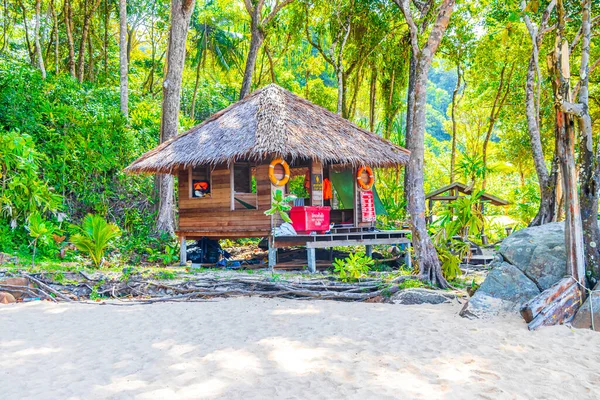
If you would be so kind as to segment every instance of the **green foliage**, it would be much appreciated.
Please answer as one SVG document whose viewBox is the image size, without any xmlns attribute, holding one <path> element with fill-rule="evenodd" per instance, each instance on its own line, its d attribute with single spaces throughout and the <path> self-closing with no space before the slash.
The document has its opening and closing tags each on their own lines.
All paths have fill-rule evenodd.
<svg viewBox="0 0 600 400">
<path fill-rule="evenodd" d="M 39 213 L 35 213 L 30 215 L 29 220 L 29 224 L 27 225 L 27 229 L 31 238 L 33 238 L 32 244 L 33 248 L 32 263 L 32 267 L 35 266 L 35 259 L 36 249 L 38 244 L 48 244 L 50 238 L 53 231 L 53 229 L 48 222 L 43 220 Z"/>
<path fill-rule="evenodd" d="M 480 209 L 482 190 L 471 195 L 461 197 L 444 205 L 438 213 L 439 218 L 434 225 L 441 227 L 440 231 L 445 238 L 451 238 L 456 235 L 465 237 L 471 234 L 478 234 L 484 223 L 484 219 Z"/>
<path fill-rule="evenodd" d="M 0 216 L 4 219 L 10 221 L 11 227 L 15 228 L 26 219 L 30 213 L 43 213 L 49 211 L 55 211 L 59 208 L 61 201 L 61 196 L 55 193 L 41 177 L 40 162 L 47 161 L 43 155 L 37 151 L 32 137 L 15 130 L 0 132 Z"/>
<path fill-rule="evenodd" d="M 426 286 L 422 281 L 415 279 L 407 279 L 402 282 L 398 285 L 400 289 L 418 288 Z"/>
<path fill-rule="evenodd" d="M 119 237 L 121 233 L 119 228 L 115 224 L 109 223 L 99 215 L 88 214 L 84 219 L 78 233 L 71 236 L 71 242 L 81 251 L 87 253 L 92 260 L 95 266 L 99 267 L 103 261 L 106 250 L 112 244 L 113 240 Z"/>
<path fill-rule="evenodd" d="M 341 280 L 345 282 L 353 282 L 367 275 L 374 264 L 374 260 L 370 257 L 366 256 L 365 253 L 357 252 L 359 253 L 351 253 L 346 259 L 342 260 L 336 258 L 333 264 L 335 273 L 336 271 L 339 275 Z"/>
<path fill-rule="evenodd" d="M 266 215 L 271 215 L 278 214 L 286 222 L 290 223 L 292 222 L 288 214 L 292 207 L 289 203 L 294 201 L 297 197 L 289 195 L 284 197 L 282 190 L 276 190 L 273 192 L 272 203 L 272 207 L 268 210 L 263 213 Z"/>
<path fill-rule="evenodd" d="M 156 279 L 167 280 L 171 280 L 176 279 L 177 276 L 175 272 L 167 270 L 160 270 L 156 275 Z"/>
<path fill-rule="evenodd" d="M 461 274 L 460 264 L 462 260 L 461 255 L 453 254 L 448 247 L 442 246 L 436 246 L 436 248 L 441 264 L 443 276 L 448 280 L 453 280 Z"/>
</svg>

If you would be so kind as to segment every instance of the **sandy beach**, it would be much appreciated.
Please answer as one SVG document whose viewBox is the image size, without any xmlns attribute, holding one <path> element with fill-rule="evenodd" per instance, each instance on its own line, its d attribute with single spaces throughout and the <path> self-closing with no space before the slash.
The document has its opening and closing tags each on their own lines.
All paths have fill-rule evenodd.
<svg viewBox="0 0 600 400">
<path fill-rule="evenodd" d="M 470 321 L 457 316 L 461 305 L 422 306 L 282 300 L 253 298 L 235 298 L 205 302 L 134 305 L 54 304 L 45 302 L 0 306 L 0 386 L 3 399 L 188 399 L 211 398 L 244 399 L 474 399 L 563 399 L 567 398 L 594 399 L 600 397 L 600 337 L 597 333 L 560 326 L 529 333 L 524 322 L 515 316 L 489 321 Z"/>
</svg>

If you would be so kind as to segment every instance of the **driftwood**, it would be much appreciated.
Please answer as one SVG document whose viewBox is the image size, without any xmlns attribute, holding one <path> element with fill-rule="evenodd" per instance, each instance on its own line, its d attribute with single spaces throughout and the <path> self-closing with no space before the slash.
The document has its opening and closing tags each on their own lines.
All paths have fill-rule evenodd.
<svg viewBox="0 0 600 400">
<path fill-rule="evenodd" d="M 36 284 L 41 288 L 46 290 L 51 293 L 57 296 L 63 300 L 64 300 L 69 302 L 73 300 L 58 291 L 47 285 L 43 282 L 32 276 L 27 274 L 22 274 L 22 277 L 24 277 L 28 279 Z"/>
<path fill-rule="evenodd" d="M 579 308 L 582 302 L 582 291 L 579 286 L 573 279 L 569 278 L 572 284 L 567 285 L 562 281 L 543 292 L 529 302 L 531 305 L 530 309 L 533 314 L 533 310 L 541 309 L 528 324 L 528 330 L 535 330 L 543 326 L 550 326 L 570 322 Z"/>
<path fill-rule="evenodd" d="M 68 301 L 88 299 L 92 293 L 104 298 L 125 299 L 134 299 L 138 302 L 147 303 L 170 301 L 187 301 L 195 299 L 206 299 L 218 297 L 251 296 L 305 299 L 324 299 L 344 301 L 365 301 L 376 298 L 380 300 L 399 291 L 398 283 L 411 277 L 402 277 L 389 281 L 374 279 L 365 279 L 358 282 L 348 283 L 331 278 L 313 279 L 299 278 L 291 280 L 275 279 L 270 276 L 241 276 L 219 277 L 209 274 L 192 276 L 183 280 L 174 280 L 168 281 L 144 279 L 141 275 L 130 276 L 126 279 L 103 277 L 99 279 L 83 274 L 74 275 L 79 279 L 72 279 L 67 283 L 57 282 L 52 279 L 52 274 L 34 276 L 21 274 L 37 284 L 39 288 L 28 288 L 32 295 L 34 290 L 37 298 L 40 294 L 55 301 L 60 300 Z"/>
<path fill-rule="evenodd" d="M 553 302 L 571 286 L 576 282 L 570 277 L 568 277 L 561 280 L 529 301 L 522 306 L 520 311 L 521 315 L 527 323 L 530 323 L 542 310 Z"/>
</svg>

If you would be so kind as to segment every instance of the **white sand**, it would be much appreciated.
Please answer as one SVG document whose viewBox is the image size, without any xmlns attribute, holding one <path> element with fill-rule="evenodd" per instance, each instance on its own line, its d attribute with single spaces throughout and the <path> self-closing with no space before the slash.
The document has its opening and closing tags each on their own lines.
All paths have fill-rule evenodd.
<svg viewBox="0 0 600 400">
<path fill-rule="evenodd" d="M 181 399 L 192 398 L 263 399 L 382 399 L 386 398 L 461 399 L 512 399 L 516 398 L 581 399 L 600 398 L 600 333 L 553 326 L 531 334 L 517 317 L 490 321 L 468 321 L 457 316 L 459 305 L 425 306 L 408 306 L 317 301 L 310 302 L 253 298 L 238 298 L 206 302 L 125 306 L 36 303 L 0 306 L 0 399 Z"/>
</svg>

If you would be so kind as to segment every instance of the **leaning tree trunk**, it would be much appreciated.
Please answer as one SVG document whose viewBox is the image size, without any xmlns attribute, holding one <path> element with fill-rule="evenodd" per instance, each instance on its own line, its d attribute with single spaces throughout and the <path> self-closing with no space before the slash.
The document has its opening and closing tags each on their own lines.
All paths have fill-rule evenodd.
<svg viewBox="0 0 600 400">
<path fill-rule="evenodd" d="M 120 56 L 120 106 L 121 112 L 127 119 L 128 115 L 128 70 L 127 47 L 127 19 L 126 0 L 119 0 L 119 15 L 120 27 L 119 34 L 120 42 L 119 40 Z"/>
<path fill-rule="evenodd" d="M 178 124 L 181 95 L 182 78 L 184 66 L 188 29 L 192 12 L 193 12 L 195 0 L 172 0 L 171 9 L 171 24 L 168 47 L 167 70 L 163 85 L 163 95 L 161 125 L 161 143 L 177 135 L 178 131 Z M 174 179 L 172 175 L 161 175 L 159 179 L 159 209 L 156 229 L 160 232 L 166 232 L 173 235 L 175 226 L 174 215 Z"/>
<path fill-rule="evenodd" d="M 36 54 L 39 69 L 40 69 L 43 79 L 46 79 L 46 73 L 40 40 L 40 16 L 41 0 L 36 0 L 35 9 L 35 22 L 34 35 Z"/>
<path fill-rule="evenodd" d="M 244 76 L 240 93 L 240 99 L 242 99 L 250 93 L 253 75 L 259 50 L 264 40 L 264 35 L 258 24 L 259 24 L 258 20 L 260 19 L 259 8 L 255 7 L 254 15 L 252 16 L 251 29 L 251 40 L 245 68 Z"/>
<path fill-rule="evenodd" d="M 540 189 L 540 205 L 537 215 L 528 226 L 536 226 L 552 222 L 554 222 L 556 202 L 556 172 L 555 168 L 549 175 L 542 146 L 538 115 L 535 104 L 534 86 L 536 68 L 535 55 L 532 54 L 529 64 L 526 83 L 526 113 L 531 149 Z"/>
</svg>

